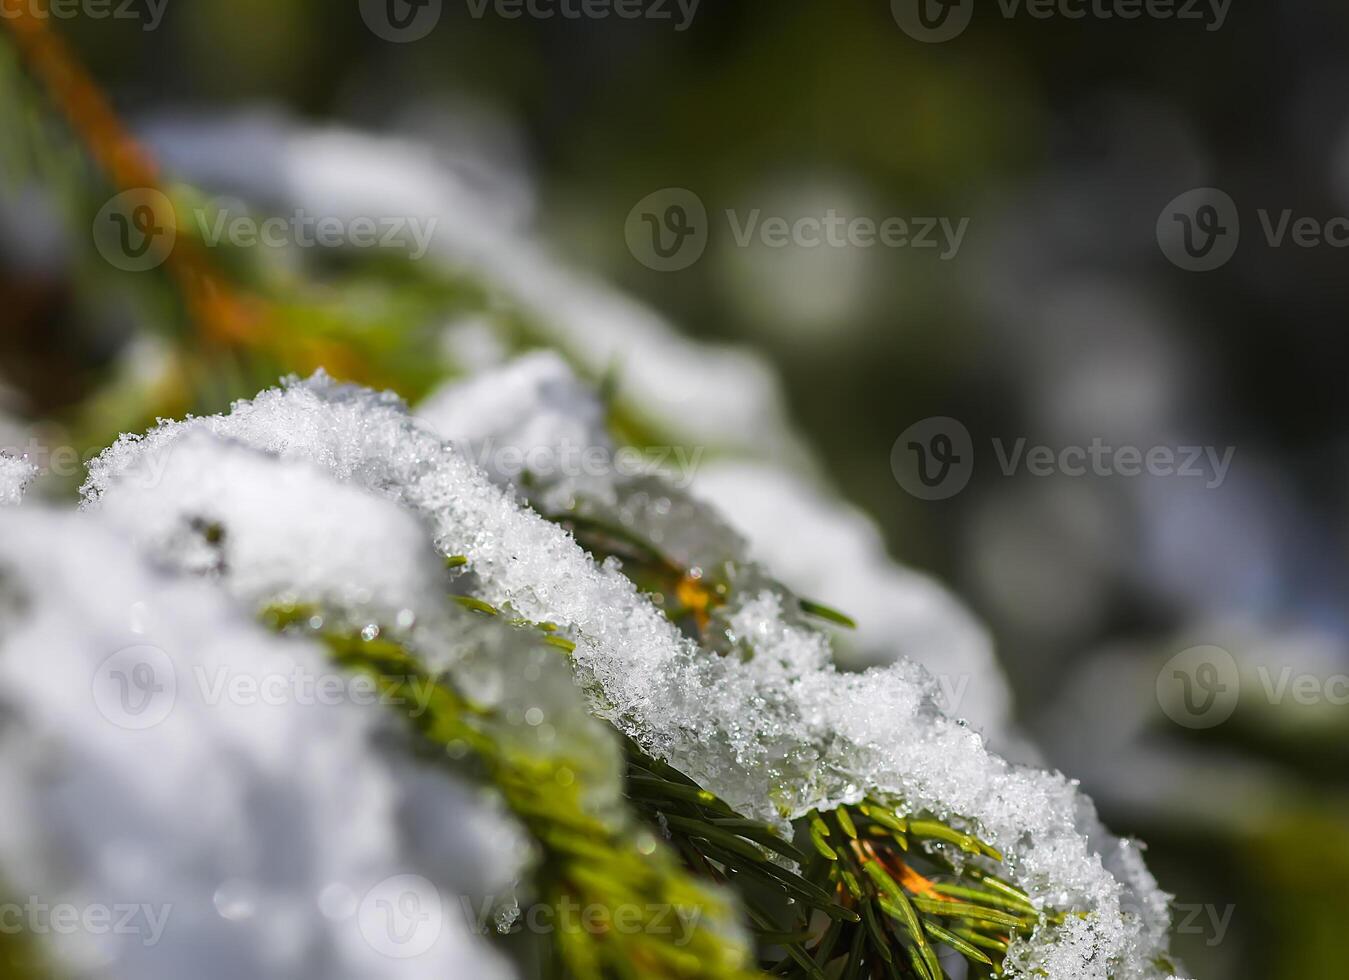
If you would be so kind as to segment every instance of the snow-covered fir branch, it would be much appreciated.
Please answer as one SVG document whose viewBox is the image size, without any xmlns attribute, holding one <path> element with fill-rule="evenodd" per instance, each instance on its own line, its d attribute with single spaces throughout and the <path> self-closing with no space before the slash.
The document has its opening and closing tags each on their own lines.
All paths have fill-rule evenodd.
<svg viewBox="0 0 1349 980">
<path fill-rule="evenodd" d="M 1041 908 L 1068 911 L 1014 940 L 1005 962 L 1009 973 L 1067 980 L 1166 977 L 1167 900 L 1144 867 L 1137 844 L 1112 838 L 1101 827 L 1090 804 L 1063 775 L 1010 765 L 989 752 L 980 733 L 938 709 L 940 691 L 926 670 L 906 661 L 856 674 L 834 667 L 828 635 L 802 615 L 795 597 L 741 553 L 706 506 L 645 484 L 639 512 L 657 514 L 665 544 L 709 570 L 714 556 L 731 570 L 725 602 L 714 611 L 717 643 L 704 644 L 686 634 L 628 580 L 615 559 L 597 565 L 565 528 L 541 515 L 511 489 L 497 484 L 464 453 L 416 421 L 393 396 L 337 384 L 320 375 L 237 404 L 228 415 L 163 424 L 142 438 L 126 437 L 91 466 L 86 508 L 122 523 L 153 552 L 189 569 L 203 563 L 191 529 L 219 524 L 219 563 L 250 599 L 296 591 L 253 565 L 274 563 L 260 539 L 278 532 L 263 511 L 270 493 L 239 485 L 241 448 L 318 471 L 342 486 L 396 504 L 418 519 L 441 556 L 467 556 L 465 589 L 476 598 L 528 621 L 552 623 L 574 645 L 571 661 L 591 708 L 655 758 L 678 769 L 746 816 L 779 823 L 871 799 L 882 800 L 902 817 L 933 816 L 978 836 L 1005 858 L 1006 874 Z M 354 587 L 350 581 L 327 580 L 320 548 L 306 589 L 331 599 Z M 384 602 L 392 570 L 372 569 L 356 592 Z M 592 499 L 623 508 L 628 487 L 616 484 L 593 491 Z M 406 565 L 424 561 L 410 541 Z M 255 509 L 237 500 L 257 492 Z"/>
</svg>

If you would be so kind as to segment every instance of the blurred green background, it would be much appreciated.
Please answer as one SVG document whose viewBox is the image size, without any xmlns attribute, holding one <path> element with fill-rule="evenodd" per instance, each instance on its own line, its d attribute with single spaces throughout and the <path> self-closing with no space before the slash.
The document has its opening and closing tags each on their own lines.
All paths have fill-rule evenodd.
<svg viewBox="0 0 1349 980">
<path fill-rule="evenodd" d="M 1017 718 L 1050 763 L 1082 779 L 1112 829 L 1148 840 L 1153 871 L 1180 902 L 1176 948 L 1196 976 L 1288 979 L 1344 975 L 1338 932 L 1349 910 L 1346 705 L 1272 697 L 1264 680 L 1286 672 L 1318 678 L 1325 693 L 1349 670 L 1345 549 L 1349 279 L 1343 250 L 1262 242 L 1256 209 L 1328 218 L 1349 213 L 1349 9 L 1313 0 L 1231 9 L 1223 21 L 1005 16 L 1000 5 L 980 5 L 961 37 L 931 45 L 907 36 L 884 0 L 704 0 L 686 31 L 656 20 L 510 18 L 448 2 L 433 32 L 414 43 L 390 43 L 368 29 L 354 0 L 168 0 L 161 20 L 74 17 L 56 23 L 125 119 L 171 158 L 178 133 L 248 113 L 297 127 L 336 125 L 414 140 L 468 180 L 503 227 L 536 233 L 568 262 L 651 304 L 692 337 L 752 346 L 780 371 L 793 421 L 809 439 L 830 482 L 880 522 L 897 559 L 939 575 L 989 623 L 1017 699 Z M 156 401 L 130 397 L 125 355 L 144 333 L 182 339 L 192 319 L 168 288 L 99 264 L 84 231 L 110 191 L 7 52 L 6 128 L 14 166 L 0 219 L 0 374 L 13 418 L 70 427 L 93 441 L 146 423 Z M 329 319 L 367 319 L 381 379 L 417 396 L 433 377 L 380 331 L 424 337 L 452 314 L 484 305 L 473 282 L 333 259 L 317 271 L 324 293 L 287 294 L 286 314 L 324 334 Z M 740 248 L 721 214 L 818 215 L 832 208 L 848 215 L 969 218 L 969 230 L 954 258 L 915 249 Z M 1024 437 L 1030 444 L 1233 447 L 1232 471 L 1219 488 L 1174 478 L 1004 476 L 987 446 Z M 1154 683 L 1170 656 L 1199 643 L 1231 650 L 1249 682 L 1230 722 L 1193 732 L 1166 719 Z M 1194 275 L 1167 262 L 1154 230 L 1169 201 L 1203 185 L 1223 188 L 1242 209 L 1242 247 L 1223 269 Z M 978 446 L 972 482 L 962 494 L 929 503 L 904 492 L 891 470 L 891 449 L 908 426 L 935 415 L 961 420 Z M 675 273 L 649 270 L 627 250 L 624 225 L 638 200 L 669 186 L 693 190 L 713 217 L 704 257 Z M 245 371 L 230 356 L 208 351 L 182 361 L 184 394 L 163 396 L 170 407 L 212 409 L 292 364 L 284 350 Z M 224 256 L 227 273 L 266 292 L 300 276 Z M 298 360 L 324 361 L 322 344 Z"/>
</svg>

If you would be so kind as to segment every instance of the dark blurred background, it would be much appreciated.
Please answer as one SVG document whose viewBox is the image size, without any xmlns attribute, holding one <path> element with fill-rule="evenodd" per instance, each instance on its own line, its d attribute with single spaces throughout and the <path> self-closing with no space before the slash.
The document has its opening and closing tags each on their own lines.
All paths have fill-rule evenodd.
<svg viewBox="0 0 1349 980">
<path fill-rule="evenodd" d="M 1328 220 L 1349 211 L 1349 7 L 1328 1 L 1193 8 L 1201 20 L 1087 16 L 1043 19 L 980 3 L 964 33 L 942 44 L 910 37 L 885 0 L 703 2 L 685 31 L 670 21 L 509 18 L 448 2 L 436 30 L 415 43 L 389 43 L 367 28 L 354 0 L 168 0 L 161 24 L 76 17 L 57 25 L 129 122 L 267 108 L 299 123 L 332 123 L 423 140 L 445 158 L 474 161 L 484 181 L 567 260 L 651 304 L 691 336 L 753 346 L 781 372 L 794 423 L 807 435 L 833 484 L 882 524 L 895 557 L 943 578 L 992 628 L 1023 726 L 1049 762 L 1082 779 L 1113 829 L 1148 840 L 1153 871 L 1179 901 L 1177 948 L 1195 976 L 1293 979 L 1344 975 L 1341 927 L 1349 908 L 1348 707 L 1349 621 L 1346 617 L 1349 254 L 1342 248 L 1266 240 L 1258 212 Z M 60 236 L 11 197 L 4 226 L 6 319 L 0 369 L 20 416 L 59 415 L 87 396 L 106 351 L 80 325 L 108 312 L 63 294 Z M 723 212 L 816 216 L 832 208 L 846 215 L 969 218 L 958 253 L 902 248 L 738 247 Z M 992 439 L 1050 446 L 1208 447 L 1233 454 L 1225 479 L 1003 474 Z M 653 272 L 628 252 L 623 227 L 638 200 L 669 186 L 693 190 L 712 216 L 707 254 L 680 271 Z M 930 502 L 908 494 L 892 472 L 892 447 L 909 426 L 936 415 L 956 419 L 971 433 L 975 470 L 964 492 Z M 1209 272 L 1185 271 L 1159 245 L 1157 225 L 1175 198 L 1198 187 L 1218 187 L 1236 202 L 1242 237 L 1232 261 Z M 1241 704 L 1225 723 L 1190 727 L 1171 718 L 1156 684 L 1173 655 L 1202 644 L 1230 651 L 1242 678 Z M 1275 690 L 1287 670 L 1318 679 L 1302 700 Z M 126 343 L 126 323 L 105 344 Z"/>
</svg>

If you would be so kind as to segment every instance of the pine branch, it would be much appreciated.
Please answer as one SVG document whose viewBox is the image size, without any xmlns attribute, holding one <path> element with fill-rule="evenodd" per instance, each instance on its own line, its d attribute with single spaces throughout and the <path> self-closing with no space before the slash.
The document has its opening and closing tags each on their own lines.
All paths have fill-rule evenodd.
<svg viewBox="0 0 1349 980">
<path fill-rule="evenodd" d="M 747 819 L 672 767 L 648 756 L 626 736 L 627 796 L 640 815 L 674 845 L 690 870 L 712 881 L 737 887 L 756 935 L 761 968 L 776 976 L 820 978 L 837 969 L 872 967 L 883 974 L 941 980 L 948 978 L 935 950 L 944 947 L 963 957 L 975 975 L 999 973 L 1013 935 L 1028 936 L 1043 918 L 1028 896 L 995 873 L 1003 855 L 976 837 L 938 819 L 907 819 L 877 800 L 809 816 L 796 824 L 801 845 L 782 839 L 774 827 Z M 599 558 L 615 555 L 613 542 L 620 542 L 633 581 L 681 597 L 682 605 L 659 603 L 676 622 L 691 608 L 705 610 L 726 593 L 687 574 L 631 529 L 615 529 L 595 520 L 563 519 L 579 538 Z M 507 615 L 473 596 L 460 596 L 461 604 L 491 617 Z M 472 567 L 468 556 L 453 556 L 447 563 L 454 568 Z M 550 631 L 556 627 L 514 619 L 513 624 Z M 549 635 L 554 645 L 570 650 L 570 640 Z M 800 873 L 782 866 L 780 858 L 801 868 Z M 830 609 L 830 621 L 850 620 Z M 695 589 L 706 601 L 688 597 Z"/>
<path fill-rule="evenodd" d="M 993 847 L 941 820 L 901 818 L 895 807 L 874 799 L 797 821 L 800 847 L 781 839 L 773 828 L 747 820 L 669 766 L 650 759 L 628 738 L 629 796 L 648 821 L 664 830 L 693 870 L 713 880 L 738 886 L 758 939 L 762 968 L 776 976 L 815 978 L 871 970 L 883 976 L 913 976 L 923 980 L 946 980 L 936 949 L 945 948 L 963 957 L 974 976 L 999 974 L 1013 936 L 1028 936 L 1042 920 L 1062 922 L 1062 915 L 1043 916 L 1026 894 L 996 874 L 1003 858 Z M 594 513 L 551 514 L 550 519 L 567 527 L 596 560 L 621 558 L 623 572 L 685 632 L 707 645 L 712 611 L 729 600 L 735 568 L 683 569 L 632 526 L 620 526 Z M 797 600 L 802 613 L 845 627 L 856 625 L 846 614 L 810 600 Z M 782 868 L 774 856 L 799 864 L 800 874 Z"/>
<path fill-rule="evenodd" d="M 326 645 L 336 664 L 370 675 L 394 705 L 418 705 L 417 691 L 432 691 L 424 712 L 414 711 L 409 720 L 427 744 L 468 757 L 482 779 L 498 791 L 509 810 L 522 824 L 543 855 L 533 876 L 539 901 L 554 908 L 553 954 L 568 976 L 586 980 L 635 976 L 695 980 L 737 980 L 751 976 L 744 951 L 714 927 L 729 914 L 724 901 L 681 871 L 675 859 L 651 835 L 617 827 L 587 807 L 580 766 L 536 757 L 505 747 L 491 732 L 491 713 L 458 693 L 448 678 L 428 676 L 415 654 L 396 642 L 377 636 L 370 640 L 359 631 L 314 627 L 316 607 L 278 605 L 266 609 L 263 620 L 279 631 L 312 635 Z M 671 936 L 670 914 L 690 917 L 688 936 Z M 568 907 L 588 910 L 584 923 L 567 913 Z M 616 919 L 635 912 L 631 923 Z"/>
<path fill-rule="evenodd" d="M 689 870 L 710 881 L 737 889 L 758 943 L 761 969 L 776 976 L 820 978 L 839 968 L 870 965 L 884 973 L 933 980 L 948 978 L 935 950 L 944 947 L 965 958 L 975 976 L 998 974 L 1013 935 L 1029 935 L 1043 917 L 1027 895 L 994 873 L 1003 858 L 993 847 L 941 820 L 900 818 L 894 808 L 872 800 L 797 821 L 797 842 L 783 839 L 774 827 L 748 819 L 671 766 L 648 756 L 631 738 L 623 737 L 627 766 L 625 793 L 636 812 L 675 847 Z M 470 594 L 452 597 L 465 608 L 539 634 L 539 640 L 569 653 L 574 646 L 549 623 L 538 624 L 516 617 Z M 681 584 L 693 581 L 653 547 L 644 546 L 650 573 Z M 590 521 L 587 537 L 642 544 L 632 532 L 615 533 Z M 450 569 L 471 569 L 471 557 L 458 555 L 445 560 Z M 368 651 L 358 636 L 346 637 L 347 650 Z M 537 812 L 531 801 L 520 801 L 526 814 Z M 546 836 L 546 827 L 529 828 Z"/>
<path fill-rule="evenodd" d="M 808 841 L 812 855 L 780 837 L 775 828 L 739 817 L 729 806 L 668 766 L 648 758 L 629 739 L 628 795 L 644 818 L 665 831 L 692 870 L 712 880 L 738 886 L 755 929 L 763 968 L 774 975 L 817 978 L 841 967 L 845 952 L 860 956 L 859 964 L 881 964 L 929 980 L 947 977 L 934 952 L 941 945 L 968 959 L 971 969 L 999 970 L 1012 934 L 1028 935 L 1042 917 L 1027 895 L 975 862 L 982 860 L 995 867 L 1000 858 L 988 845 L 937 820 L 906 820 L 874 801 L 799 820 L 797 840 Z M 953 848 L 965 856 L 959 868 L 945 856 L 943 848 Z M 801 874 L 782 867 L 781 857 L 802 867 Z"/>
</svg>

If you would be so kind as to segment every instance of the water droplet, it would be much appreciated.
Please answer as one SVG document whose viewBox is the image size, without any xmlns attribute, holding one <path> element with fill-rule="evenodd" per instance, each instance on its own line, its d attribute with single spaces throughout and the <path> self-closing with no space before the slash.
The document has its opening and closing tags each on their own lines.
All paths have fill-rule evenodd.
<svg viewBox="0 0 1349 980">
<path fill-rule="evenodd" d="M 521 910 L 518 901 L 512 897 L 509 903 L 499 909 L 495 917 L 495 923 L 498 933 L 506 934 L 511 931 L 520 917 Z"/>
<path fill-rule="evenodd" d="M 358 897 L 350 887 L 343 883 L 334 883 L 324 887 L 317 897 L 318 908 L 325 918 L 336 922 L 350 918 L 357 910 L 359 903 Z"/>
<path fill-rule="evenodd" d="M 213 903 L 219 915 L 228 921 L 244 921 L 252 917 L 256 910 L 254 891 L 250 883 L 236 879 L 231 879 L 220 885 L 213 895 Z"/>
<path fill-rule="evenodd" d="M 149 609 L 145 602 L 138 601 L 131 604 L 129 611 L 129 627 L 132 632 L 139 635 L 145 634 L 149 628 Z"/>
</svg>

